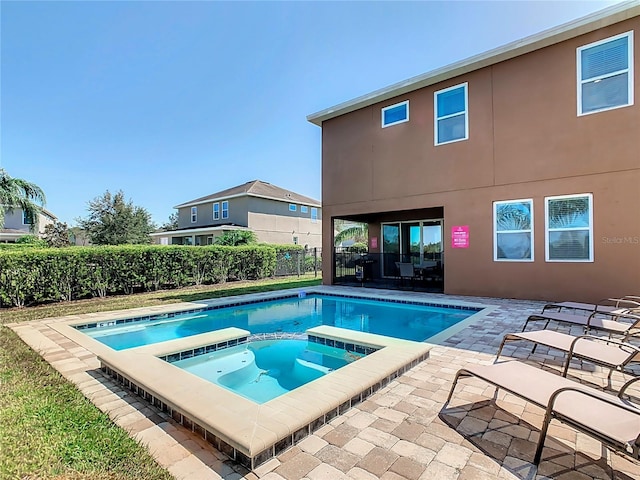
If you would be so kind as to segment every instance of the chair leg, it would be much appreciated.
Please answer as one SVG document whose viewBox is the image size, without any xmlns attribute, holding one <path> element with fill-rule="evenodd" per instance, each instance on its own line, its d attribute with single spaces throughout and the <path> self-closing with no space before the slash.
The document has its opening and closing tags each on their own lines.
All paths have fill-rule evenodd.
<svg viewBox="0 0 640 480">
<path fill-rule="evenodd" d="M 547 409 L 539 436 L 539 438 L 534 457 L 534 465 L 538 466 L 541 460 L 542 453 L 546 436 L 551 419 L 551 413 L 549 409 Z"/>
<path fill-rule="evenodd" d="M 452 397 L 459 378 L 464 375 L 468 376 L 470 374 L 463 369 L 462 369 L 457 372 L 452 384 L 450 391 L 446 400 L 444 403 L 443 408 L 447 406 L 450 401 Z"/>
</svg>

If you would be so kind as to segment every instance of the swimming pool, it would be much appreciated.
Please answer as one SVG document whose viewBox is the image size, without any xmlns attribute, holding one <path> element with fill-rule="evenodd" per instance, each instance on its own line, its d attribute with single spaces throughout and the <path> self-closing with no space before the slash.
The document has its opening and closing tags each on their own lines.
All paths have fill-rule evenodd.
<svg viewBox="0 0 640 480">
<path fill-rule="evenodd" d="M 363 356 L 345 350 L 300 340 L 263 340 L 235 346 L 211 353 L 172 362 L 176 366 L 199 377 L 214 383 L 255 402 L 261 404 L 315 380 L 356 360 Z"/>
<path fill-rule="evenodd" d="M 427 359 L 433 346 L 492 313 L 496 307 L 448 298 L 442 295 L 428 295 L 391 291 L 371 291 L 344 287 L 320 286 L 310 289 L 263 293 L 118 311 L 86 314 L 52 320 L 49 325 L 60 334 L 95 354 L 102 371 L 136 395 L 169 415 L 178 423 L 197 434 L 221 452 L 248 468 L 253 468 L 277 455 L 364 400 L 419 363 Z M 253 341 L 258 337 L 276 338 L 289 337 L 307 338 L 308 342 L 364 354 L 362 358 L 263 403 L 258 403 L 175 366 L 174 362 L 226 349 Z M 432 336 L 433 330 L 420 332 L 419 342 L 392 337 L 422 323 L 423 310 L 415 311 L 414 307 L 423 307 L 436 314 L 433 321 L 446 329 Z M 117 350 L 99 339 L 134 331 L 145 332 L 143 345 Z M 274 317 L 268 307 L 275 303 L 281 309 L 295 311 L 302 305 L 302 309 L 312 313 L 311 319 Z M 369 310 L 370 304 L 393 308 L 376 320 L 376 309 Z M 216 311 L 226 313 L 221 319 L 204 321 L 205 316 Z M 248 328 L 226 327 L 233 316 Z M 437 318 L 440 313 L 453 314 L 453 322 Z M 198 333 L 195 327 L 200 321 L 207 327 L 204 333 Z M 160 335 L 155 334 L 171 324 L 173 328 Z M 243 308 L 260 307 L 250 314 Z M 342 303 L 337 300 L 355 300 L 359 302 Z M 316 309 L 316 303 L 329 308 Z M 370 333 L 376 329 L 383 334 Z M 304 331 L 295 334 L 288 330 Z"/>
<path fill-rule="evenodd" d="M 125 319 L 114 322 L 90 324 L 75 326 L 88 335 L 116 350 L 122 350 L 232 327 L 248 330 L 253 334 L 284 332 L 289 333 L 302 333 L 311 328 L 324 325 L 421 342 L 464 320 L 480 310 L 476 308 L 452 308 L 422 304 L 417 302 L 401 302 L 319 294 L 305 295 L 299 294 L 293 297 L 194 311 L 182 314 L 153 316 L 136 319 Z"/>
</svg>

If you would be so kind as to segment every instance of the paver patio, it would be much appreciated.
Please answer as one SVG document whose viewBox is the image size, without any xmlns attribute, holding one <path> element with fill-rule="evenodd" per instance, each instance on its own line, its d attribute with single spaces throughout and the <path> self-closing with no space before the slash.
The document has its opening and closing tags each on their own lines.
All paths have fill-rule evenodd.
<svg viewBox="0 0 640 480">
<path fill-rule="evenodd" d="M 495 389 L 478 380 L 461 380 L 450 406 L 442 410 L 454 376 L 459 368 L 472 363 L 491 364 L 504 333 L 519 331 L 528 315 L 542 311 L 542 302 L 384 291 L 384 294 L 410 296 L 442 303 L 450 299 L 497 306 L 492 313 L 440 343 L 429 352 L 429 358 L 344 414 L 335 418 L 293 447 L 250 472 L 216 451 L 206 442 L 102 373 L 95 355 L 49 327 L 50 319 L 11 325 L 24 341 L 40 353 L 49 363 L 74 384 L 97 406 L 134 437 L 147 446 L 152 455 L 178 479 L 207 479 L 324 480 L 351 479 L 416 480 L 439 479 L 603 479 L 630 480 L 640 478 L 640 464 L 604 448 L 592 438 L 556 422 L 550 428 L 540 466 L 536 468 L 531 464 L 544 411 L 502 390 L 493 401 Z M 562 353 L 540 347 L 531 355 L 531 344 L 515 342 L 504 349 L 504 359 L 511 357 L 559 372 L 563 359 Z M 603 388 L 607 385 L 607 371 L 589 364 L 574 362 L 569 377 Z M 626 375 L 613 373 L 612 387 L 619 388 L 624 382 Z M 581 329 L 570 330 L 558 327 L 560 331 L 581 335 Z M 361 291 L 345 287 L 330 287 L 335 291 Z"/>
</svg>

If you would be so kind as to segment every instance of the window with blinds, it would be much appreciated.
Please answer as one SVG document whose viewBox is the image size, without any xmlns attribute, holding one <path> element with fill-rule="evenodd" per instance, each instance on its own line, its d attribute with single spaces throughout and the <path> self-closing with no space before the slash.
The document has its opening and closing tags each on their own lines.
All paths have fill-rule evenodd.
<svg viewBox="0 0 640 480">
<path fill-rule="evenodd" d="M 494 202 L 494 261 L 511 261 L 530 262 L 534 260 L 533 249 L 533 199 L 522 199 L 520 200 L 498 201 Z"/>
<path fill-rule="evenodd" d="M 468 139 L 468 100 L 467 89 L 468 83 L 460 84 L 434 93 L 435 114 L 434 127 L 435 145 L 439 145 L 462 140 Z"/>
<path fill-rule="evenodd" d="M 578 115 L 583 115 L 631 105 L 633 104 L 633 32 L 631 31 L 601 41 L 595 42 L 577 49 L 578 100 Z"/>
<path fill-rule="evenodd" d="M 545 234 L 546 260 L 550 262 L 593 262 L 593 219 L 592 194 L 584 194 L 549 197 L 545 197 Z"/>
</svg>

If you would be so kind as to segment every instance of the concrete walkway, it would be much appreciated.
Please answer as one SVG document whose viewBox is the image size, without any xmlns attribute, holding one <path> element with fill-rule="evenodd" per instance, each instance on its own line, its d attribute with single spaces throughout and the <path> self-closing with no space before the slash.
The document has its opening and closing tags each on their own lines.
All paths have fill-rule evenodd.
<svg viewBox="0 0 640 480">
<path fill-rule="evenodd" d="M 101 373 L 95 355 L 49 327 L 51 319 L 11 325 L 14 330 L 55 368 L 78 387 L 94 404 L 148 448 L 157 461 L 178 479 L 207 479 L 324 480 L 353 479 L 413 480 L 450 479 L 471 480 L 494 479 L 605 479 L 628 480 L 640 478 L 640 464 L 604 448 L 592 438 L 556 422 L 550 427 L 542 462 L 537 469 L 531 464 L 544 411 L 502 391 L 493 402 L 494 389 L 477 380 L 462 380 L 450 405 L 443 411 L 443 405 L 457 369 L 473 363 L 491 364 L 504 333 L 520 331 L 528 314 L 540 312 L 543 304 L 538 302 L 438 295 L 402 292 L 421 299 L 442 302 L 457 300 L 498 306 L 492 313 L 442 342 L 431 350 L 429 358 L 364 401 L 324 426 L 295 446 L 251 472 L 233 463 L 203 440 Z M 564 359 L 561 353 L 539 348 L 531 355 L 531 345 L 519 342 L 505 348 L 504 354 L 557 372 Z M 575 362 L 568 377 L 601 387 L 607 386 L 607 372 L 591 365 Z M 613 373 L 613 388 L 619 388 L 625 380 L 624 374 Z M 581 335 L 581 330 L 560 330 Z"/>
</svg>

